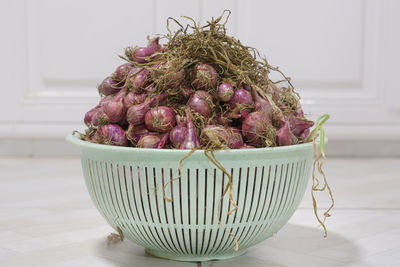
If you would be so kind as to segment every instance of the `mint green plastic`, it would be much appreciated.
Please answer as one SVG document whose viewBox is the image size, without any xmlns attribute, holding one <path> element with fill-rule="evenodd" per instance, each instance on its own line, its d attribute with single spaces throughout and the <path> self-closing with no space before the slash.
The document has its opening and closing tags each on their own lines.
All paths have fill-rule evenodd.
<svg viewBox="0 0 400 267">
<path fill-rule="evenodd" d="M 114 229 L 122 231 L 124 237 L 145 248 L 148 253 L 158 257 L 183 261 L 205 261 L 217 259 L 226 259 L 243 254 L 250 247 L 273 235 L 290 219 L 304 195 L 311 172 L 314 152 L 312 143 L 280 147 L 268 148 L 215 151 L 215 156 L 232 176 L 233 182 L 233 198 L 238 206 L 238 210 L 230 215 L 226 214 L 233 208 L 227 194 L 221 199 L 224 187 L 229 179 L 206 158 L 201 150 L 195 152 L 184 161 L 182 177 L 169 184 L 165 191 L 166 196 L 174 201 L 170 202 L 164 200 L 162 188 L 167 181 L 178 176 L 178 162 L 189 152 L 184 150 L 167 149 L 163 150 L 123 147 L 95 144 L 80 140 L 78 136 L 68 135 L 67 141 L 80 147 L 83 172 L 88 190 L 92 200 L 101 214 Z M 229 233 L 236 235 L 239 245 L 239 251 L 234 251 L 234 240 Z M 218 224 L 219 219 L 225 230 Z"/>
</svg>

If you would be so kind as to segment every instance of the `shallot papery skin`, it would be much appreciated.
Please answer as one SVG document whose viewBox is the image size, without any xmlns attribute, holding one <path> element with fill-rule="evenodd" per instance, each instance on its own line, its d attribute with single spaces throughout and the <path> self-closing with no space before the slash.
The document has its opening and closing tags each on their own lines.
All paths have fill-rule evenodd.
<svg viewBox="0 0 400 267">
<path fill-rule="evenodd" d="M 145 63 L 147 62 L 146 57 L 150 56 L 149 55 L 147 47 L 142 47 L 135 49 L 133 53 L 133 60 L 137 62 L 138 63 Z"/>
<path fill-rule="evenodd" d="M 138 141 L 139 141 L 141 137 L 149 134 L 149 132 L 145 126 L 146 125 L 139 125 L 133 126 L 135 125 L 129 125 L 128 129 L 126 132 L 127 137 L 130 142 L 134 145 L 136 145 Z"/>
<path fill-rule="evenodd" d="M 145 47 L 136 48 L 133 52 L 133 60 L 137 62 L 138 63 L 146 63 L 148 62 L 148 58 L 155 53 L 161 51 L 161 45 L 159 45 L 159 37 L 158 37 L 149 41 L 148 45 Z"/>
<path fill-rule="evenodd" d="M 92 126 L 96 126 L 94 127 L 100 126 L 100 124 L 107 124 L 109 122 L 107 117 L 104 113 L 103 109 L 100 107 L 96 109 L 94 114 L 92 116 L 91 122 Z"/>
<path fill-rule="evenodd" d="M 251 94 L 251 93 L 246 90 L 242 89 L 236 89 L 233 96 L 229 102 L 230 108 L 233 109 L 237 107 L 238 105 L 249 106 L 253 105 L 253 100 Z"/>
<path fill-rule="evenodd" d="M 186 113 L 187 133 L 187 134 L 184 140 L 179 147 L 179 149 L 193 149 L 199 147 L 199 140 L 197 135 L 196 130 L 194 126 L 190 117 L 190 113 L 188 109 L 187 109 Z"/>
<path fill-rule="evenodd" d="M 212 125 L 207 125 L 201 132 L 201 136 L 203 140 L 206 140 L 217 146 L 221 148 L 227 148 L 228 146 L 228 142 L 230 137 L 227 129 L 222 126 Z"/>
<path fill-rule="evenodd" d="M 272 106 L 268 100 L 263 98 L 259 95 L 254 87 L 251 87 L 251 91 L 252 97 L 254 101 L 254 111 L 258 111 L 263 112 L 268 115 L 269 118 L 272 118 L 273 111 L 273 107 Z"/>
<path fill-rule="evenodd" d="M 127 109 L 133 105 L 140 104 L 144 102 L 146 98 L 146 94 L 144 93 L 138 93 L 131 91 L 125 96 L 123 100 L 124 106 Z"/>
<path fill-rule="evenodd" d="M 134 105 L 129 108 L 127 112 L 127 119 L 129 124 L 136 125 L 143 124 L 145 121 L 145 115 L 149 109 L 150 104 L 148 103 L 144 103 L 140 104 Z"/>
<path fill-rule="evenodd" d="M 131 68 L 127 75 L 127 78 L 131 78 L 135 76 L 137 74 L 142 70 L 142 68 L 134 67 L 132 68 Z"/>
<path fill-rule="evenodd" d="M 151 70 L 143 69 L 133 68 L 129 74 L 128 73 L 127 82 L 127 86 L 130 87 L 135 90 L 142 89 L 144 89 L 148 83 L 150 75 Z"/>
<path fill-rule="evenodd" d="M 240 130 L 234 127 L 230 127 L 228 128 L 230 136 L 228 144 L 229 148 L 233 149 L 237 149 L 243 146 L 244 144 L 242 135 Z"/>
<path fill-rule="evenodd" d="M 199 90 L 194 93 L 190 98 L 187 103 L 187 107 L 188 106 L 193 110 L 201 114 L 202 116 L 207 117 L 211 114 L 213 106 L 213 99 L 211 95 L 207 92 L 202 90 Z"/>
<path fill-rule="evenodd" d="M 226 127 L 215 125 L 210 125 L 206 126 L 202 131 L 202 137 L 207 139 L 213 143 L 214 144 L 220 147 L 228 147 L 232 149 L 236 149 L 241 147 L 244 144 L 242 136 L 239 129 L 232 127 L 224 128 Z"/>
<path fill-rule="evenodd" d="M 237 89 L 239 90 L 236 90 L 233 96 L 229 102 L 229 107 L 230 105 L 231 112 L 229 115 L 230 118 L 235 118 L 235 119 L 243 117 L 246 117 L 250 111 L 253 105 L 253 100 L 251 94 L 251 93 L 246 90 L 242 89 Z"/>
<path fill-rule="evenodd" d="M 129 124 L 135 125 L 144 124 L 145 122 L 145 116 L 149 109 L 151 105 L 153 105 L 157 100 L 158 98 L 158 101 L 162 101 L 166 95 L 167 94 L 162 94 L 158 96 L 156 96 L 147 101 L 143 103 L 131 106 L 128 110 L 126 114 L 127 120 Z"/>
<path fill-rule="evenodd" d="M 293 116 L 288 120 L 290 120 L 290 124 L 292 133 L 296 136 L 299 136 L 303 134 L 303 133 L 314 125 L 314 122 L 304 119 L 305 118 L 300 119 L 297 117 Z"/>
<path fill-rule="evenodd" d="M 228 83 L 223 83 L 218 86 L 218 99 L 223 102 L 229 102 L 232 98 L 234 94 L 233 86 Z"/>
<path fill-rule="evenodd" d="M 119 126 L 115 124 L 108 124 L 100 126 L 95 135 L 94 140 L 99 143 L 106 144 L 108 144 L 118 146 L 126 146 L 128 145 L 128 141 L 124 130 Z"/>
<path fill-rule="evenodd" d="M 267 116 L 261 112 L 252 112 L 245 118 L 242 124 L 242 133 L 245 138 L 249 144 L 254 145 L 263 145 L 264 139 L 267 133 L 268 129 L 268 127 L 272 125 L 271 121 L 268 116 Z"/>
<path fill-rule="evenodd" d="M 168 133 L 164 135 L 161 139 L 157 146 L 158 149 L 163 149 L 168 141 L 168 137 L 169 137 Z"/>
<path fill-rule="evenodd" d="M 109 121 L 109 122 L 114 123 L 121 121 L 125 114 L 125 109 L 122 100 L 116 101 L 112 100 L 114 101 L 110 101 L 104 104 L 103 109 L 104 113 L 107 117 Z"/>
<path fill-rule="evenodd" d="M 187 128 L 184 123 L 180 122 L 169 132 L 169 139 L 174 148 L 178 148 L 185 139 L 188 131 Z"/>
<path fill-rule="evenodd" d="M 301 140 L 301 141 L 306 139 L 307 138 L 310 131 L 309 130 L 314 124 L 315 123 L 311 121 L 304 118 L 304 113 L 300 106 L 299 106 L 296 111 L 294 115 L 292 115 L 289 119 L 290 129 L 293 134 Z"/>
<path fill-rule="evenodd" d="M 128 63 L 126 63 L 117 67 L 117 68 L 113 74 L 112 73 L 112 78 L 118 81 L 121 81 L 125 79 L 132 68 L 133 67 L 132 64 Z"/>
<path fill-rule="evenodd" d="M 150 134 L 143 136 L 140 138 L 137 144 L 137 147 L 144 148 L 158 148 L 158 146 L 161 141 L 161 140 L 160 136 L 154 133 L 150 133 Z"/>
<path fill-rule="evenodd" d="M 98 89 L 99 93 L 105 95 L 105 96 L 114 94 L 118 92 L 121 88 L 118 82 L 112 79 L 112 77 L 106 77 L 98 87 Z"/>
<path fill-rule="evenodd" d="M 206 64 L 200 64 L 196 66 L 195 65 L 194 72 L 193 77 L 194 77 L 192 85 L 197 88 L 199 90 L 209 89 L 215 87 L 218 79 L 218 75 L 214 68 L 210 65 Z"/>
<path fill-rule="evenodd" d="M 277 143 L 279 146 L 283 146 L 292 145 L 294 141 L 290 130 L 290 126 L 288 122 L 285 122 L 281 128 L 277 131 L 277 134 L 276 139 L 277 137 Z"/>
<path fill-rule="evenodd" d="M 170 108 L 166 106 L 161 106 L 150 109 L 146 114 L 145 117 L 145 123 L 148 130 L 163 133 L 169 132 L 176 124 L 175 116 L 175 112 Z"/>
<path fill-rule="evenodd" d="M 88 127 L 91 123 L 92 125 L 92 120 L 94 116 L 98 111 L 98 109 L 101 107 L 97 106 L 93 108 L 87 112 L 86 113 L 84 117 L 84 122 Z"/>
<path fill-rule="evenodd" d="M 123 100 L 126 90 L 126 88 L 122 88 L 114 97 L 114 98 L 109 101 L 105 102 L 102 108 L 103 108 L 104 113 L 107 117 L 108 121 L 112 123 L 117 123 L 121 121 L 125 115 L 125 108 L 123 104 Z"/>
</svg>

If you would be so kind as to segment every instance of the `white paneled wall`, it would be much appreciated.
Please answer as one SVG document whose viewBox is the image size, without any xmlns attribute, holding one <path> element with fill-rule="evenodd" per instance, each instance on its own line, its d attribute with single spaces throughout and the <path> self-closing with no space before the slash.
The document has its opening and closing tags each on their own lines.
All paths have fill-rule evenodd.
<svg viewBox="0 0 400 267">
<path fill-rule="evenodd" d="M 205 21 L 220 14 L 223 9 L 230 9 L 232 13 L 229 24 L 229 33 L 264 53 L 272 65 L 277 65 L 292 78 L 295 86 L 302 96 L 306 112 L 314 117 L 328 112 L 332 115 L 328 127 L 328 134 L 331 140 L 374 140 L 383 139 L 400 142 L 400 86 L 398 82 L 400 55 L 400 17 L 398 13 L 400 2 L 395 0 L 352 0 L 321 1 L 317 0 L 253 1 L 235 0 L 213 1 L 156 0 L 148 1 L 116 0 L 112 1 L 79 0 L 3 0 L 0 4 L 0 70 L 2 101 L 0 108 L 0 141 L 2 154 L 7 154 L 16 143 L 36 147 L 33 143 L 60 140 L 73 129 L 83 129 L 82 118 L 84 113 L 98 101 L 96 85 L 122 62 L 117 56 L 125 47 L 134 44 L 145 45 L 147 35 L 164 34 L 167 17 L 191 16 L 197 21 Z M 24 146 L 22 153 L 36 153 Z"/>
</svg>

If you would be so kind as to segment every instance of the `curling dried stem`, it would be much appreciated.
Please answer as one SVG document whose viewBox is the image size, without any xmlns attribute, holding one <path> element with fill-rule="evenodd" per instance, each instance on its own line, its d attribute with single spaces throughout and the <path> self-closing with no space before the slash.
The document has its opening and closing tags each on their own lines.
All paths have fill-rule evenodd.
<svg viewBox="0 0 400 267">
<path fill-rule="evenodd" d="M 221 206 L 221 202 L 223 198 L 226 194 L 228 192 L 230 202 L 234 207 L 232 210 L 228 211 L 227 215 L 230 215 L 238 209 L 238 207 L 236 203 L 233 199 L 232 188 L 233 188 L 233 184 L 232 177 L 226 170 L 222 165 L 216 158 L 214 154 L 213 150 L 204 150 L 204 153 L 207 158 L 219 169 L 228 177 L 228 181 L 227 185 L 224 190 L 222 196 L 221 194 L 220 200 L 218 206 L 218 215 L 220 212 Z M 239 248 L 239 244 L 238 241 L 236 237 L 232 232 L 227 230 L 223 225 L 220 219 L 218 219 L 218 222 L 219 226 L 233 238 L 235 244 L 233 248 L 237 252 Z"/>
<path fill-rule="evenodd" d="M 172 202 L 172 199 L 168 198 L 165 193 L 165 189 L 168 185 L 169 184 L 176 180 L 181 179 L 182 175 L 183 161 L 193 154 L 196 149 L 193 149 L 183 157 L 181 159 L 179 162 L 179 173 L 178 177 L 170 179 L 163 187 L 163 198 L 168 202 Z"/>
<path fill-rule="evenodd" d="M 327 237 L 327 229 L 325 223 L 326 218 L 330 216 L 329 212 L 331 211 L 334 206 L 334 200 L 332 191 L 327 181 L 326 176 L 324 172 L 322 167 L 326 160 L 324 152 L 320 153 L 314 138 L 313 140 L 313 144 L 316 157 L 315 158 L 313 164 L 312 176 L 313 180 L 311 193 L 313 205 L 314 213 L 319 224 L 323 227 L 324 231 L 324 237 Z M 331 204 L 327 210 L 323 213 L 324 219 L 323 217 L 322 221 L 318 214 L 318 210 L 317 203 L 314 193 L 318 191 L 322 192 L 326 190 L 327 189 L 331 200 Z M 324 181 L 324 185 L 318 189 L 320 182 L 316 173 L 316 168 L 321 176 L 322 175 Z"/>
</svg>

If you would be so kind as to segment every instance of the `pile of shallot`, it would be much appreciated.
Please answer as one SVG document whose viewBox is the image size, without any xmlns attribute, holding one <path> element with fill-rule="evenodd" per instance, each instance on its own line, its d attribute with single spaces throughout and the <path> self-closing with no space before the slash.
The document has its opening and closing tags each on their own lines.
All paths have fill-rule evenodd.
<svg viewBox="0 0 400 267">
<path fill-rule="evenodd" d="M 218 20 L 213 20 L 202 28 L 195 24 L 192 33 L 182 29 L 164 36 L 165 44 L 161 46 L 159 37 L 149 39 L 147 47 L 131 47 L 126 49 L 124 59 L 128 62 L 117 67 L 113 73 L 104 79 L 98 87 L 101 98 L 99 104 L 85 114 L 84 121 L 88 128 L 82 138 L 94 143 L 145 148 L 172 149 L 244 149 L 291 145 L 306 142 L 313 122 L 305 118 L 298 96 L 294 91 L 290 80 L 283 75 L 284 79 L 274 83 L 268 76 L 271 71 L 281 71 L 270 66 L 265 60 L 257 59 L 253 50 L 225 33 L 225 24 L 220 24 Z"/>
</svg>

